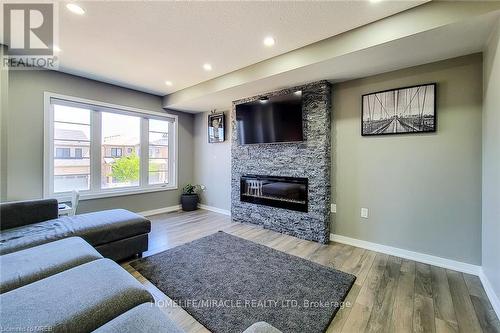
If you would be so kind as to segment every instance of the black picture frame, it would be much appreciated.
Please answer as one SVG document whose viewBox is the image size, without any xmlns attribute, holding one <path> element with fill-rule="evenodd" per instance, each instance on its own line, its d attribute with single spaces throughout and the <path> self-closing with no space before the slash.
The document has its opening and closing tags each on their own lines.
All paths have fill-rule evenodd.
<svg viewBox="0 0 500 333">
<path fill-rule="evenodd" d="M 361 95 L 361 136 L 386 135 L 394 135 L 432 133 L 437 132 L 437 83 L 426 83 L 422 84 L 402 87 L 369 93 Z"/>
<path fill-rule="evenodd" d="M 208 143 L 220 143 L 225 141 L 225 131 L 226 133 L 225 124 L 225 113 L 219 113 L 213 114 L 208 115 Z"/>
</svg>

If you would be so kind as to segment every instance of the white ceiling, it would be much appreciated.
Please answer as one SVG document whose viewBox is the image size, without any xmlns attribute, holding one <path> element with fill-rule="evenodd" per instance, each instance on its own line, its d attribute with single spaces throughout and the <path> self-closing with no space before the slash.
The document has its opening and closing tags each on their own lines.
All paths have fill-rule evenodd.
<svg viewBox="0 0 500 333">
<path fill-rule="evenodd" d="M 244 84 L 234 85 L 233 87 L 203 94 L 199 97 L 182 100 L 174 104 L 166 104 L 168 108 L 194 113 L 203 112 L 212 109 L 227 110 L 231 105 L 231 101 L 260 94 L 294 85 L 298 85 L 313 81 L 326 79 L 333 83 L 340 82 L 419 65 L 474 53 L 481 52 L 495 24 L 500 18 L 500 13 L 496 12 L 462 22 L 423 32 L 344 55 L 293 70 L 270 76 Z"/>
<path fill-rule="evenodd" d="M 426 2 L 427 1 L 385 1 L 374 3 L 367 1 L 318 1 L 300 2 L 291 1 L 235 2 L 172 2 L 92 1 L 78 2 L 86 11 L 85 15 L 79 16 L 68 11 L 62 1 L 59 6 L 60 70 L 66 72 L 159 95 L 165 95 L 278 55 L 383 18 Z M 276 40 L 276 46 L 269 48 L 263 46 L 262 39 L 271 34 Z M 207 61 L 214 67 L 211 72 L 203 71 L 202 66 Z M 172 88 L 165 85 L 166 79 L 173 82 Z"/>
</svg>

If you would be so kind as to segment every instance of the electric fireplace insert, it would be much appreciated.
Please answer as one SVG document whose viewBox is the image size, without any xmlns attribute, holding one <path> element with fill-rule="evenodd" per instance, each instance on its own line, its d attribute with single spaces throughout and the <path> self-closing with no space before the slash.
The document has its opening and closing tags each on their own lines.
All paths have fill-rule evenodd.
<svg viewBox="0 0 500 333">
<path fill-rule="evenodd" d="M 243 175 L 240 180 L 240 201 L 245 202 L 304 212 L 308 212 L 308 178 L 270 176 L 258 175 Z"/>
</svg>

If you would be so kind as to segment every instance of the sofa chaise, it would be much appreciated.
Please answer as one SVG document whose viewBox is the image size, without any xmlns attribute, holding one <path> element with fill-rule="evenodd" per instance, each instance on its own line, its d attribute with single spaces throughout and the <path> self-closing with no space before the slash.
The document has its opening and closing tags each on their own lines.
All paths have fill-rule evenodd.
<svg viewBox="0 0 500 333">
<path fill-rule="evenodd" d="M 121 260 L 143 252 L 148 249 L 148 234 L 152 228 L 149 220 L 135 213 L 122 209 L 115 209 L 71 216 L 58 217 L 58 202 L 54 199 L 38 200 L 4 203 L 0 203 L 0 255 L 10 253 L 64 238 L 78 236 L 84 239 L 105 257 L 115 260 Z"/>
</svg>

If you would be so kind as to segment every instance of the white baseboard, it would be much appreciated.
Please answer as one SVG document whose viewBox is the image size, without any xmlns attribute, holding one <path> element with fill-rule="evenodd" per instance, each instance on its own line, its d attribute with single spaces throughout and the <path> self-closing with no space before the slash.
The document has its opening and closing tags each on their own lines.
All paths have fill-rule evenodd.
<svg viewBox="0 0 500 333">
<path fill-rule="evenodd" d="M 379 244 L 335 234 L 331 234 L 330 239 L 335 242 L 341 243 L 358 247 L 395 256 L 441 267 L 461 272 L 480 276 L 481 270 L 481 266 L 465 263 L 458 261 L 421 253 L 385 245 Z"/>
<path fill-rule="evenodd" d="M 498 295 L 495 292 L 489 280 L 485 274 L 483 270 L 482 267 L 479 276 L 480 279 L 487 295 L 494 310 L 497 316 L 497 318 L 500 318 L 500 299 Z"/>
<path fill-rule="evenodd" d="M 229 216 L 231 216 L 231 214 L 229 210 L 226 210 L 215 207 L 202 204 L 198 204 L 198 206 L 201 210 L 202 209 L 218 213 L 223 214 Z"/>
<path fill-rule="evenodd" d="M 165 207 L 157 209 L 140 212 L 136 213 L 145 216 L 149 216 L 154 215 L 171 212 L 177 211 L 181 209 L 181 206 L 179 205 L 174 205 L 176 206 Z"/>
<path fill-rule="evenodd" d="M 176 206 L 165 207 L 147 211 L 139 212 L 137 213 L 144 216 L 148 216 L 176 211 L 181 210 L 181 205 L 174 205 Z M 230 216 L 231 215 L 229 210 L 226 210 L 211 206 L 208 206 L 203 204 L 199 204 L 198 207 L 205 210 L 211 211 L 222 214 Z"/>
</svg>

